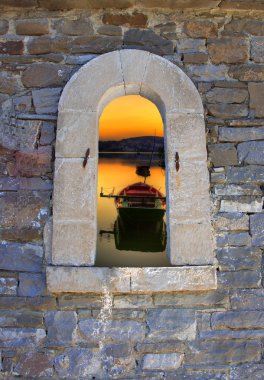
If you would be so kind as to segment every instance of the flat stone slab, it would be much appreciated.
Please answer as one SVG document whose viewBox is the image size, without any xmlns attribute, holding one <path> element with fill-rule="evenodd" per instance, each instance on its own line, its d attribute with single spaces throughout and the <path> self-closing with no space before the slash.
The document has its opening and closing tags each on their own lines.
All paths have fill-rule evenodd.
<svg viewBox="0 0 264 380">
<path fill-rule="evenodd" d="M 49 291 L 53 293 L 72 293 L 104 293 L 107 291 L 114 293 L 147 293 L 160 292 L 208 290 L 217 288 L 216 269 L 214 266 L 191 266 L 154 268 L 150 267 L 140 268 L 120 268 L 88 267 L 47 266 L 47 286 Z"/>
</svg>

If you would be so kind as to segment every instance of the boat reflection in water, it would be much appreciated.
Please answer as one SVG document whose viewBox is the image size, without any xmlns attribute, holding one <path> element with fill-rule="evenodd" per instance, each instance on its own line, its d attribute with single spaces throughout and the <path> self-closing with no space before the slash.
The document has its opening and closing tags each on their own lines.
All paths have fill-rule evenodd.
<svg viewBox="0 0 264 380">
<path fill-rule="evenodd" d="M 163 252 L 166 248 L 166 224 L 163 219 L 158 221 L 150 222 L 147 224 L 139 221 L 132 223 L 118 216 L 115 222 L 113 231 L 100 230 L 100 236 L 104 235 L 114 235 L 115 247 L 117 250 L 124 251 L 153 252 Z"/>
<path fill-rule="evenodd" d="M 124 160 L 117 162 L 104 159 L 100 164 L 103 165 L 106 161 L 108 165 L 107 170 L 99 172 L 99 179 L 98 183 L 99 189 L 98 209 L 99 221 L 96 266 L 121 267 L 153 267 L 170 266 L 166 251 L 166 198 L 164 194 L 158 189 L 164 180 L 164 176 L 160 168 L 156 165 L 151 167 L 151 175 L 148 167 L 136 167 L 136 172 L 134 165 Z M 103 190 L 102 185 L 106 184 L 113 187 Z M 138 182 L 138 176 L 144 177 L 145 182 Z M 147 177 L 151 176 L 150 184 L 145 183 Z M 116 192 L 114 191 L 114 186 L 123 189 Z M 112 175 L 116 172 L 120 174 L 117 176 Z"/>
</svg>

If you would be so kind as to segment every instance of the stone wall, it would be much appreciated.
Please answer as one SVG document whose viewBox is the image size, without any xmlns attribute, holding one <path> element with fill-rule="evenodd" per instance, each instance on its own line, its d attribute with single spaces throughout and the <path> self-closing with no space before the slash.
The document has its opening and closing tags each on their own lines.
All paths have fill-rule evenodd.
<svg viewBox="0 0 264 380">
<path fill-rule="evenodd" d="M 163 8 L 157 8 L 161 2 L 152 0 L 132 1 L 95 1 L 1 0 L 0 5 L 1 12 L 0 31 L 0 101 L 1 105 L 0 164 L 1 243 L 0 248 L 0 349 L 1 355 L 0 378 L 12 379 L 16 376 L 28 378 L 153 379 L 227 380 L 260 379 L 264 378 L 263 344 L 264 330 L 264 292 L 262 278 L 262 251 L 264 244 L 263 184 L 264 180 L 264 3 L 260 0 L 252 2 L 224 0 L 182 1 L 164 1 Z M 45 264 L 51 259 L 43 254 L 43 230 L 52 213 L 53 152 L 56 132 L 57 104 L 63 86 L 79 67 L 101 53 L 128 47 L 141 48 L 163 56 L 183 69 L 196 85 L 204 101 L 208 144 L 208 164 L 211 172 L 212 210 L 219 266 L 217 290 L 208 292 L 139 294 L 132 295 L 120 294 L 112 296 L 106 289 L 103 295 L 48 295 L 45 283 Z"/>
</svg>

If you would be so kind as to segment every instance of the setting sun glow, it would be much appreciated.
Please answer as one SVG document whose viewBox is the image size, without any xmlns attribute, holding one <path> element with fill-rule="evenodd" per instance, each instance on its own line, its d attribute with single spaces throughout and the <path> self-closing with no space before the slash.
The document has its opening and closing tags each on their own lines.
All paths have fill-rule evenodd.
<svg viewBox="0 0 264 380">
<path fill-rule="evenodd" d="M 106 106 L 100 118 L 100 140 L 120 140 L 125 138 L 145 136 L 154 136 L 156 131 L 156 136 L 163 136 L 163 125 L 161 116 L 156 106 L 150 101 L 138 95 L 126 95 L 113 100 Z"/>
</svg>

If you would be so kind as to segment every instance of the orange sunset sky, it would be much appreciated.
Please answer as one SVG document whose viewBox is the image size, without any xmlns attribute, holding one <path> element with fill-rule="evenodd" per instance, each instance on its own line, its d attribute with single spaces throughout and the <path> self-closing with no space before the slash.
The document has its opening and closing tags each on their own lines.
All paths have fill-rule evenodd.
<svg viewBox="0 0 264 380">
<path fill-rule="evenodd" d="M 155 135 L 155 128 L 157 136 L 163 136 L 163 125 L 160 113 L 155 105 L 148 100 L 138 95 L 130 95 L 117 98 L 110 102 L 105 108 L 100 118 L 100 140 L 119 140 L 125 138 L 143 136 L 151 136 Z"/>
</svg>

